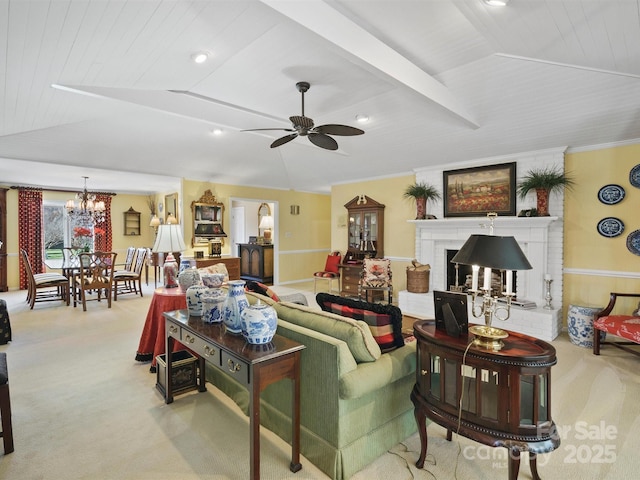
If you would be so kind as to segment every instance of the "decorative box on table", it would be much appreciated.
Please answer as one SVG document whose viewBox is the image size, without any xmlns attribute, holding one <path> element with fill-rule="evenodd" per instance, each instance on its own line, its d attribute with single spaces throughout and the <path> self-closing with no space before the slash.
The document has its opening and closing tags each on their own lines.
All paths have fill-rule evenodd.
<svg viewBox="0 0 640 480">
<path fill-rule="evenodd" d="M 172 353 L 172 385 L 174 394 L 182 393 L 197 388 L 197 358 L 186 350 L 181 350 Z M 166 389 L 165 378 L 167 365 L 166 362 L 166 354 L 156 356 L 157 364 L 157 379 L 156 388 L 165 396 Z"/>
</svg>

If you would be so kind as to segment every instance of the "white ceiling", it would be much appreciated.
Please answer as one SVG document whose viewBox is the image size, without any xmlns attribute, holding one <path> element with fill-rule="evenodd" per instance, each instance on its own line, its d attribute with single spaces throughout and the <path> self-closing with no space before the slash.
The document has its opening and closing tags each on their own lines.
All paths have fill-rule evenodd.
<svg viewBox="0 0 640 480">
<path fill-rule="evenodd" d="M 349 0 L 327 1 L 234 0 L 228 1 L 122 0 L 0 0 L 0 183 L 80 189 L 83 175 L 90 176 L 89 189 L 147 193 L 175 189 L 181 177 L 211 182 L 327 192 L 331 184 L 409 172 L 416 168 L 557 147 L 580 147 L 640 139 L 640 0 L 512 0 L 506 8 L 489 7 L 480 0 Z M 272 150 L 268 145 L 286 132 L 241 132 L 253 128 L 291 128 L 287 117 L 301 114 L 300 95 L 294 85 L 302 80 L 312 83 L 305 97 L 305 114 L 319 124 L 336 123 L 362 127 L 367 133 L 358 137 L 334 137 L 341 148 L 335 152 L 318 148 L 302 137 Z M 190 58 L 196 51 L 209 51 L 210 61 L 197 65 Z M 370 115 L 370 122 L 363 126 L 356 124 L 356 114 Z M 211 135 L 213 128 L 222 128 L 222 136 Z"/>
</svg>

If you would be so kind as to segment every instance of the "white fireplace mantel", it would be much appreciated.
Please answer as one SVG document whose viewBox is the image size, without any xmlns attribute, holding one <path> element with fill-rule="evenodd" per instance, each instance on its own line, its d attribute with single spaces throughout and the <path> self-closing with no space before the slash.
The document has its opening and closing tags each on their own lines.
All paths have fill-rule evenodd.
<svg viewBox="0 0 640 480">
<path fill-rule="evenodd" d="M 563 223 L 559 217 L 506 217 L 495 217 L 493 234 L 497 236 L 513 236 L 532 266 L 531 270 L 518 271 L 516 289 L 517 299 L 534 301 L 538 306 L 535 310 L 539 315 L 541 321 L 551 323 L 544 328 L 546 333 L 537 336 L 533 331 L 522 331 L 539 338 L 552 339 L 557 335 L 559 317 L 557 306 L 562 305 L 562 249 Z M 457 217 L 440 220 L 408 220 L 416 226 L 415 258 L 421 263 L 431 265 L 430 290 L 448 290 L 446 283 L 446 250 L 459 250 L 471 234 L 490 234 L 490 220 L 486 217 Z M 414 305 L 420 305 L 421 315 L 432 316 L 432 295 L 426 293 L 424 298 L 418 298 L 420 294 L 400 293 L 400 308 L 408 313 L 416 311 Z M 552 277 L 552 296 L 555 301 L 555 308 L 551 310 L 542 309 L 545 303 L 544 277 L 547 273 Z M 534 311 L 527 311 L 525 317 L 536 316 Z M 527 320 L 526 330 L 531 321 Z M 532 321 L 537 324 L 537 318 Z"/>
</svg>

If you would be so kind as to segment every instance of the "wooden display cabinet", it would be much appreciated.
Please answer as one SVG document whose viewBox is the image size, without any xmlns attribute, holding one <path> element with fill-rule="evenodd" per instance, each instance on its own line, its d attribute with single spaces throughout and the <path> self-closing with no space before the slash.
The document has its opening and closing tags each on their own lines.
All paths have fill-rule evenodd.
<svg viewBox="0 0 640 480">
<path fill-rule="evenodd" d="M 217 238 L 221 239 L 226 236 L 223 225 L 224 209 L 224 204 L 217 202 L 216 197 L 212 194 L 211 190 L 206 190 L 201 198 L 191 204 L 193 224 L 192 247 L 200 247 L 209 245 L 209 241 Z"/>
<path fill-rule="evenodd" d="M 415 416 L 421 440 L 421 454 L 415 466 L 423 467 L 427 449 L 426 417 L 447 429 L 447 439 L 451 440 L 453 432 L 489 446 L 509 449 L 508 479 L 517 479 L 521 452 L 528 450 L 533 479 L 539 479 L 535 455 L 552 451 L 559 446 L 560 440 L 551 417 L 551 367 L 557 363 L 555 348 L 547 342 L 511 331 L 504 341 L 504 346 L 499 352 L 471 344 L 475 335 L 471 333 L 452 338 L 443 330 L 435 328 L 435 321 L 416 321 L 414 328 L 417 346 L 416 384 L 410 396 L 415 407 Z"/>
<path fill-rule="evenodd" d="M 340 266 L 341 286 L 341 297 L 358 297 L 358 287 L 362 270 L 362 260 L 367 257 L 380 258 L 384 257 L 384 213 L 385 205 L 381 204 L 367 196 L 363 195 L 355 197 L 344 206 L 348 212 L 348 246 L 347 251 Z"/>
<path fill-rule="evenodd" d="M 274 255 L 273 245 L 247 244 L 238 244 L 238 254 L 241 260 L 241 279 L 257 281 L 263 283 L 273 283 L 273 277 Z"/>
<path fill-rule="evenodd" d="M 139 236 L 141 233 L 141 213 L 134 210 L 132 206 L 126 211 L 124 213 L 124 236 Z"/>
<path fill-rule="evenodd" d="M 348 212 L 348 247 L 344 262 L 351 261 L 362 261 L 365 257 L 380 258 L 384 257 L 384 212 L 385 206 L 367 196 L 357 196 L 345 205 Z"/>
</svg>

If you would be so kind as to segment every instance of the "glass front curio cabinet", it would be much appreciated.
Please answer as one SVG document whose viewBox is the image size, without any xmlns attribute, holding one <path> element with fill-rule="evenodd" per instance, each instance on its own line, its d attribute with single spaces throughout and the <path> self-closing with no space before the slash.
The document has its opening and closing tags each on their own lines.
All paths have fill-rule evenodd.
<svg viewBox="0 0 640 480">
<path fill-rule="evenodd" d="M 346 256 L 346 260 L 355 261 L 361 261 L 366 257 L 381 258 L 384 256 L 384 210 L 385 206 L 365 195 L 357 196 L 345 205 L 348 212 L 348 247 Z"/>
</svg>

